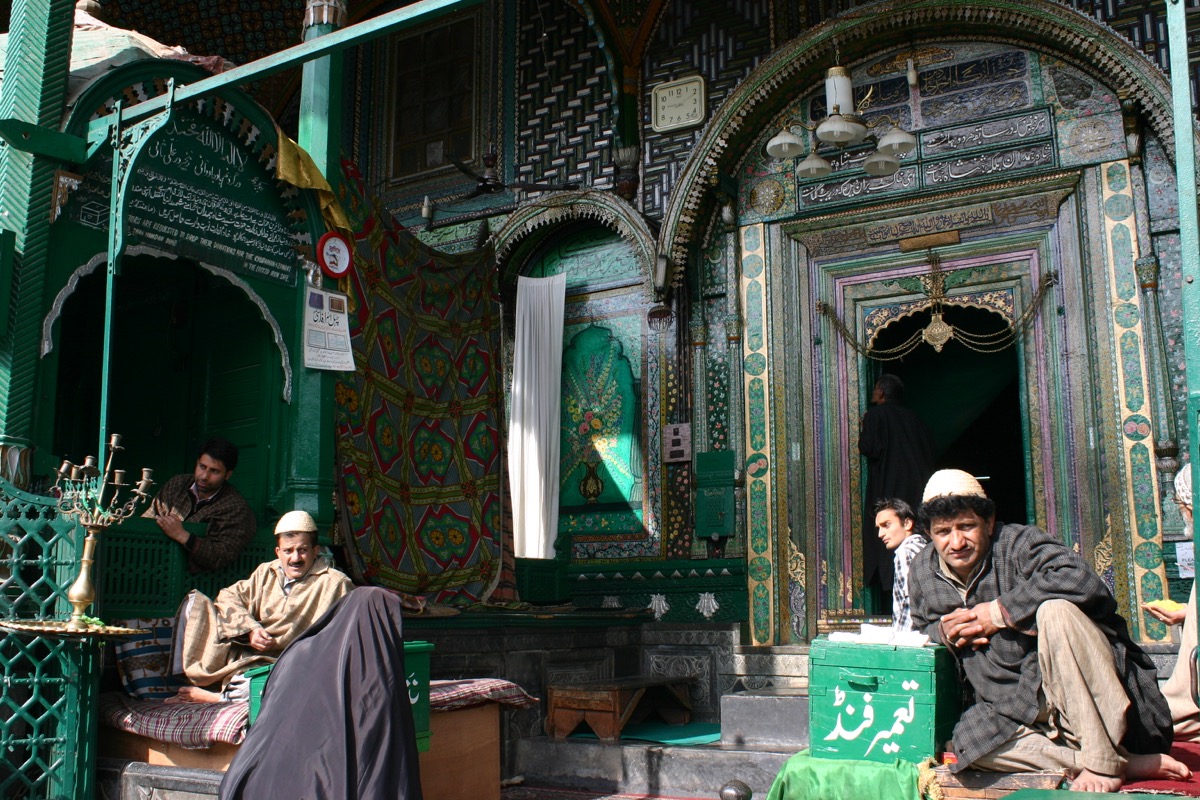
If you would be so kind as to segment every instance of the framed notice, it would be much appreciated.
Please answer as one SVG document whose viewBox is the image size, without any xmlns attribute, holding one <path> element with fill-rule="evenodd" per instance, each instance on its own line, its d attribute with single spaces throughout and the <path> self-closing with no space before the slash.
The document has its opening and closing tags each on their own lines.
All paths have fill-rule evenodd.
<svg viewBox="0 0 1200 800">
<path fill-rule="evenodd" d="M 1195 578 L 1194 555 L 1194 542 L 1175 542 L 1178 571 L 1180 578 Z"/>
<path fill-rule="evenodd" d="M 304 365 L 309 368 L 342 371 L 353 371 L 355 367 L 349 334 L 346 295 L 310 286 L 304 288 L 307 294 L 304 333 Z"/>
</svg>

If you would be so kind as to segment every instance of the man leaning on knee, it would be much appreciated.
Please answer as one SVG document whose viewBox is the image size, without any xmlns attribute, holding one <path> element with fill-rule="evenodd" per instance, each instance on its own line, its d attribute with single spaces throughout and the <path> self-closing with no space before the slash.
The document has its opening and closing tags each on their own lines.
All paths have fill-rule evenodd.
<svg viewBox="0 0 1200 800">
<path fill-rule="evenodd" d="M 974 699 L 953 730 L 954 772 L 968 768 L 1006 772 L 1066 770 L 1075 791 L 1114 792 L 1128 780 L 1155 778 L 1183 780 L 1191 776 L 1188 767 L 1167 754 L 1172 742 L 1171 714 L 1158 687 L 1156 669 L 1150 658 L 1128 635 L 1126 621 L 1118 614 L 1116 601 L 1096 572 L 1077 554 L 1036 526 L 996 523 L 995 506 L 974 477 L 957 469 L 935 472 L 925 489 L 919 515 L 934 544 L 920 552 L 910 570 L 914 627 L 955 651 Z"/>
</svg>

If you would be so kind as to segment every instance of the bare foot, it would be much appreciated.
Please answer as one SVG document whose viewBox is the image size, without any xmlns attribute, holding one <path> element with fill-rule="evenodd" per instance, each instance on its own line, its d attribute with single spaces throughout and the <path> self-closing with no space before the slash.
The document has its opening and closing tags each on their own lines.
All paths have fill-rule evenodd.
<svg viewBox="0 0 1200 800">
<path fill-rule="evenodd" d="M 185 686 L 180 688 L 175 696 L 167 698 L 162 702 L 167 703 L 182 703 L 186 702 L 197 703 L 215 703 L 222 702 L 222 698 L 219 693 L 192 686 Z"/>
<path fill-rule="evenodd" d="M 1103 793 L 1114 793 L 1123 785 L 1123 778 L 1116 776 L 1110 776 L 1100 775 L 1085 769 L 1078 774 L 1071 783 L 1069 791 Z"/>
<path fill-rule="evenodd" d="M 1171 756 L 1163 754 L 1129 754 L 1126 772 L 1126 780 L 1145 779 L 1157 779 L 1185 781 L 1191 778 L 1192 773 L 1189 767 Z"/>
</svg>

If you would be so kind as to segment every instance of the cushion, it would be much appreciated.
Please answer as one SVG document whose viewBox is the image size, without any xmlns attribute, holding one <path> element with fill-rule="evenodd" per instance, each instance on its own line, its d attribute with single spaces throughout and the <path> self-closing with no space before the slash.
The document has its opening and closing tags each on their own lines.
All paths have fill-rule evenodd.
<svg viewBox="0 0 1200 800">
<path fill-rule="evenodd" d="M 134 618 L 113 623 L 126 627 L 139 629 L 139 633 L 121 639 L 115 646 L 118 670 L 124 689 L 129 695 L 141 699 L 162 699 L 174 695 L 185 682 L 182 676 L 171 676 L 171 655 L 174 621 L 172 617 L 149 619 Z"/>
<path fill-rule="evenodd" d="M 108 692 L 99 696 L 100 719 L 112 727 L 152 739 L 190 749 L 206 748 L 218 743 L 240 744 L 245 737 L 249 710 L 248 703 L 166 703 L 133 699 L 120 692 Z"/>
<path fill-rule="evenodd" d="M 503 679 L 493 678 L 482 678 L 478 679 L 446 680 L 430 680 L 430 709 L 436 711 L 446 711 L 471 707 L 493 702 L 520 707 L 527 707 L 537 703 L 538 699 L 530 695 L 516 684 Z"/>
</svg>

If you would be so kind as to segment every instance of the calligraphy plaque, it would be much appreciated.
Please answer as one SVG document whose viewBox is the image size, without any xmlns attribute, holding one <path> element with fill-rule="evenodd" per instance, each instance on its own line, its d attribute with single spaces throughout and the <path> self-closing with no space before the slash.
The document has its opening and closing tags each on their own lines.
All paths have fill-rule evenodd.
<svg viewBox="0 0 1200 800">
<path fill-rule="evenodd" d="M 1056 151 L 1052 142 L 1045 142 L 1009 150 L 982 153 L 934 163 L 923 164 L 923 181 L 926 186 L 938 186 L 978 178 L 1010 177 L 1035 168 L 1052 167 L 1056 165 Z"/>
<path fill-rule="evenodd" d="M 274 157 L 266 160 L 242 139 L 244 133 L 262 136 L 253 126 L 227 127 L 223 118 L 180 110 L 173 121 L 147 143 L 135 165 L 126 200 L 126 243 L 151 247 L 162 252 L 216 266 L 244 276 L 295 285 L 298 263 L 298 250 L 307 234 L 298 230 L 290 220 L 280 185 L 274 175 Z M 112 151 L 106 151 L 98 168 L 90 170 L 81 187 L 71 196 L 67 212 L 76 223 L 95 229 L 107 229 Z"/>
<path fill-rule="evenodd" d="M 991 206 L 985 204 L 955 209 L 951 209 L 938 213 L 907 217 L 867 227 L 866 238 L 872 244 L 969 228 L 985 226 L 993 224 L 993 216 Z"/>
<path fill-rule="evenodd" d="M 877 177 L 862 174 L 816 183 L 801 185 L 798 189 L 798 195 L 801 207 L 833 204 L 893 195 L 913 190 L 917 185 L 918 175 L 916 166 L 904 166 L 892 176 Z"/>
<path fill-rule="evenodd" d="M 1044 108 L 1031 112 L 1003 118 L 923 132 L 920 136 L 921 152 L 926 158 L 935 156 L 966 152 L 1050 138 L 1053 133 L 1053 121 L 1049 110 Z"/>
</svg>

